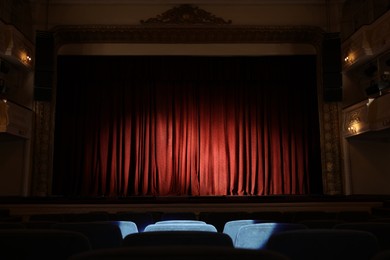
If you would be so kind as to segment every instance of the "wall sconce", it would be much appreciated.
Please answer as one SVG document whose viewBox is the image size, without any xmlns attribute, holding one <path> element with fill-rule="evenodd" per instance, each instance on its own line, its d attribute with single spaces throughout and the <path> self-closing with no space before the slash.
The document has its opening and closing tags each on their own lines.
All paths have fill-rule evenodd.
<svg viewBox="0 0 390 260">
<path fill-rule="evenodd" d="M 345 64 L 350 65 L 354 63 L 355 61 L 355 57 L 353 53 L 351 52 L 349 52 L 347 56 L 344 57 L 344 60 Z"/>
<path fill-rule="evenodd" d="M 27 65 L 31 65 L 30 64 L 32 60 L 31 56 L 25 51 L 21 51 L 20 58 L 20 59 L 22 62 L 23 63 Z"/>
<path fill-rule="evenodd" d="M 353 126 L 349 126 L 351 127 L 348 127 L 348 131 L 352 134 L 356 134 L 357 133 L 357 129 Z"/>
</svg>

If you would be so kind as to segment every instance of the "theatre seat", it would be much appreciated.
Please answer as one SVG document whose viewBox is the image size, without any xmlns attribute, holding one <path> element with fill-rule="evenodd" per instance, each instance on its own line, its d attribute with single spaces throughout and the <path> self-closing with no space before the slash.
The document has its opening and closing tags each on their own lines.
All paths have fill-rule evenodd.
<svg viewBox="0 0 390 260">
<path fill-rule="evenodd" d="M 251 224 L 242 226 L 238 231 L 236 237 L 234 241 L 234 248 L 257 249 L 264 249 L 270 237 L 274 234 L 286 231 L 292 230 L 303 229 L 308 229 L 305 225 L 298 223 L 259 223 L 255 224 Z"/>
<path fill-rule="evenodd" d="M 155 223 L 153 224 L 207 224 L 206 222 L 198 220 L 164 220 L 162 221 L 158 221 Z"/>
<path fill-rule="evenodd" d="M 97 250 L 76 255 L 71 257 L 69 260 L 146 260 L 184 260 L 182 259 L 191 260 L 288 260 L 290 259 L 280 253 L 264 250 L 250 250 L 229 248 L 225 247 L 199 246 L 151 246 L 149 247 L 128 247 L 115 249 Z"/>
<path fill-rule="evenodd" d="M 250 219 L 242 219 L 240 220 L 233 220 L 226 222 L 224 226 L 223 233 L 224 233 L 230 236 L 234 243 L 237 234 L 239 230 L 242 226 L 253 224 L 268 222 L 266 221 Z"/>
<path fill-rule="evenodd" d="M 228 235 L 222 233 L 216 232 L 194 231 L 158 231 L 154 232 L 146 232 L 131 234 L 125 237 L 123 241 L 123 246 L 158 246 L 181 245 L 186 245 L 209 246 L 216 246 L 233 247 L 233 243 L 231 239 Z"/>
<path fill-rule="evenodd" d="M 166 224 L 152 224 L 147 226 L 144 230 L 144 232 L 168 231 L 202 231 L 213 232 L 217 232 L 217 230 L 214 226 L 210 224 L 196 223 L 168 223 Z"/>
<path fill-rule="evenodd" d="M 132 233 L 136 233 L 137 231 L 135 223 L 130 222 L 112 221 L 107 221 L 103 222 L 98 222 L 60 223 L 53 225 L 52 229 L 67 230 L 76 231 L 81 233 L 85 235 L 90 241 L 91 245 L 93 249 L 109 248 L 121 246 L 124 235 L 125 236 Z M 124 233 L 122 235 L 122 229 Z"/>
<path fill-rule="evenodd" d="M 373 234 L 378 240 L 379 246 L 380 246 L 380 250 L 390 250 L 390 223 L 368 222 L 352 222 L 350 223 L 344 223 L 334 226 L 334 229 L 339 229 L 358 230 L 367 231 Z"/>
<path fill-rule="evenodd" d="M 197 220 L 197 217 L 195 213 L 193 212 L 166 212 L 162 214 L 160 218 L 161 221 L 170 220 Z"/>
<path fill-rule="evenodd" d="M 35 259 L 48 259 L 65 260 L 72 255 L 91 250 L 91 246 L 87 237 L 78 232 L 61 230 L 33 229 L 18 229 L 16 230 L 0 230 L 0 259 L 16 259 L 20 260 Z"/>
<path fill-rule="evenodd" d="M 232 220 L 247 219 L 248 213 L 246 212 L 240 212 L 242 211 L 237 212 L 233 211 L 234 212 L 215 212 L 209 211 L 211 212 L 200 212 L 199 215 L 199 220 L 201 220 L 216 227 L 217 231 L 219 232 L 223 232 L 223 230 L 225 223 Z"/>
<path fill-rule="evenodd" d="M 153 224 L 155 221 L 151 212 L 129 212 L 125 211 L 127 212 L 119 212 L 111 216 L 111 220 L 120 221 L 130 221 L 135 223 L 139 232 L 143 232 L 144 228 L 148 225 Z"/>
<path fill-rule="evenodd" d="M 267 249 L 281 253 L 289 257 L 293 260 L 307 260 L 311 259 L 322 260 L 343 260 L 347 259 L 360 260 L 369 260 L 378 252 L 379 248 L 378 241 L 374 235 L 366 231 L 325 229 L 308 229 L 304 230 L 296 230 L 281 232 L 271 236 L 267 244 Z"/>
</svg>

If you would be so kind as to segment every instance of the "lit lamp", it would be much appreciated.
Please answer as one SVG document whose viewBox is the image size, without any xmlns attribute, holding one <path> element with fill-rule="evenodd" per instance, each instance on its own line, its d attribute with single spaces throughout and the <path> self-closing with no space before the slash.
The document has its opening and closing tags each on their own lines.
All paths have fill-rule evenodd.
<svg viewBox="0 0 390 260">
<path fill-rule="evenodd" d="M 20 59 L 22 62 L 23 63 L 26 65 L 30 65 L 30 64 L 32 60 L 31 56 L 25 51 L 21 51 L 20 55 Z"/>
</svg>

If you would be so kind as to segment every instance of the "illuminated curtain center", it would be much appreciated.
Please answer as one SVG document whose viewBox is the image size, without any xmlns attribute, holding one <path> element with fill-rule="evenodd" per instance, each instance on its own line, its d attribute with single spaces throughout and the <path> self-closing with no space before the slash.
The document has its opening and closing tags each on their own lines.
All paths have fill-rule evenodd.
<svg viewBox="0 0 390 260">
<path fill-rule="evenodd" d="M 54 165 L 54 193 L 64 195 L 103 196 L 173 196 L 188 195 L 192 196 L 310 194 L 320 178 L 319 148 L 315 56 L 263 57 L 164 57 L 59 56 L 58 61 L 58 76 Z"/>
</svg>

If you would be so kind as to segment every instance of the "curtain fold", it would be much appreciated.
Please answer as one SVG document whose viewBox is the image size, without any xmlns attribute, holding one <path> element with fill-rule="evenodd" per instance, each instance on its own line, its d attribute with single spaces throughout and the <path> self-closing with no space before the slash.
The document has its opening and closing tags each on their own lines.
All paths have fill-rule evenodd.
<svg viewBox="0 0 390 260">
<path fill-rule="evenodd" d="M 241 57 L 188 57 L 152 56 L 134 57 L 104 56 L 58 56 L 58 78 L 56 107 L 53 194 L 70 196 L 200 196 L 308 194 L 320 191 L 314 184 L 321 178 L 316 81 L 315 56 Z"/>
</svg>

